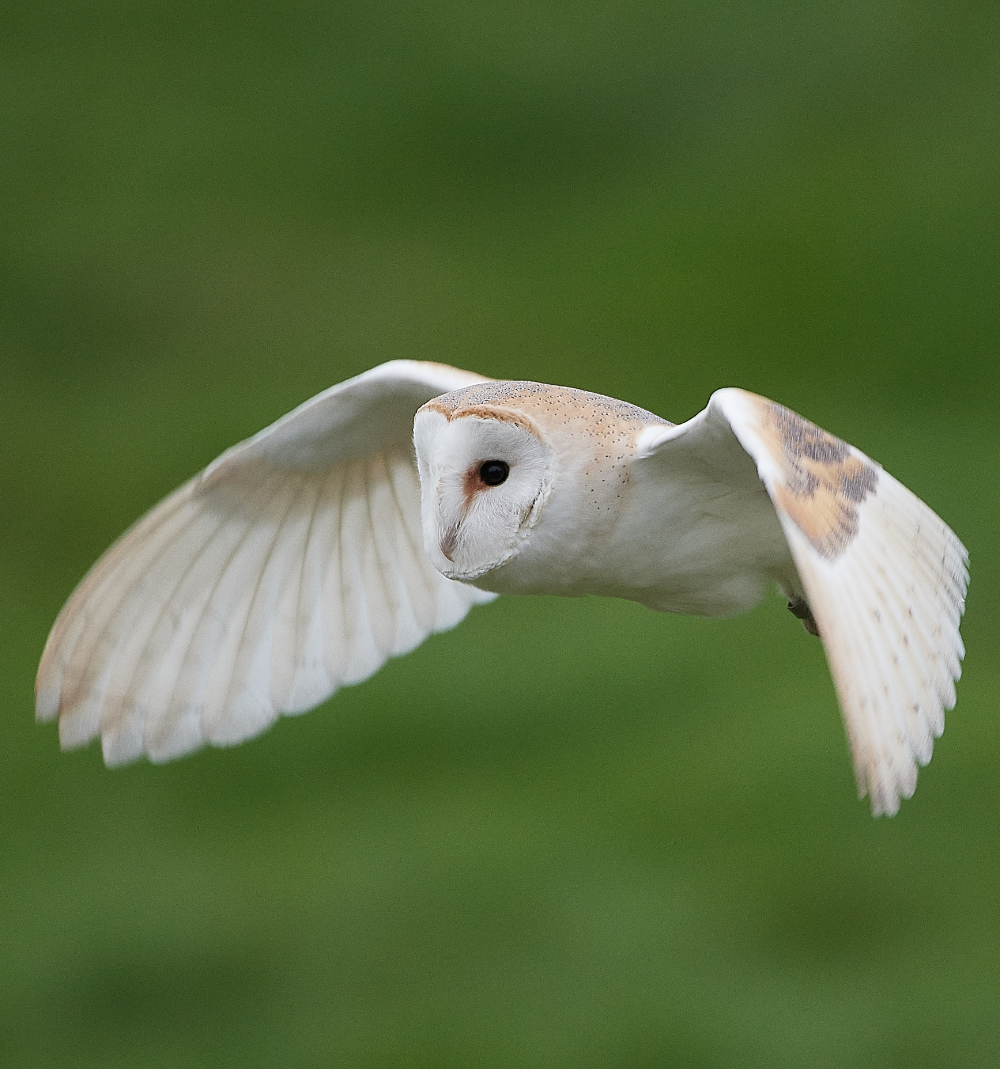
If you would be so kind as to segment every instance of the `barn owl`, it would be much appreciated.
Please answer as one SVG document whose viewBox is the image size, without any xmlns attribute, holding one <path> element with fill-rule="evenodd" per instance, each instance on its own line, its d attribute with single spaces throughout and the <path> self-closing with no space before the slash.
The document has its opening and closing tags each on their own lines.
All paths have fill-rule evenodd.
<svg viewBox="0 0 1000 1069">
<path fill-rule="evenodd" d="M 963 649 L 959 628 L 968 576 L 964 546 L 936 514 L 864 454 L 778 404 L 737 388 L 719 389 L 702 412 L 679 426 L 624 401 L 579 390 L 524 381 L 498 381 L 435 363 L 392 361 L 333 387 L 227 452 L 149 512 L 103 555 L 74 592 L 52 628 L 39 669 L 35 699 L 39 720 L 58 718 L 62 747 L 78 747 L 101 735 L 105 762 L 113 767 L 141 756 L 163 762 L 208 743 L 228 745 L 256 735 L 283 713 L 302 713 L 463 618 L 472 607 L 502 594 L 604 595 L 634 600 L 656 610 L 721 617 L 750 609 L 773 583 L 825 649 L 846 727 L 860 796 L 869 794 L 874 814 L 892 814 L 912 791 L 954 700 Z"/>
</svg>

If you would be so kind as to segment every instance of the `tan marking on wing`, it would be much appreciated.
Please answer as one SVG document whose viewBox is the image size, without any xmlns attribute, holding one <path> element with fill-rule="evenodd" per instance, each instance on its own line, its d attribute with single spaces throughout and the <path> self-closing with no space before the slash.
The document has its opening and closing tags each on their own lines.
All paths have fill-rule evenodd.
<svg viewBox="0 0 1000 1069">
<path fill-rule="evenodd" d="M 421 367 L 437 369 L 450 374 L 456 373 L 476 379 L 482 382 L 494 381 L 485 376 L 449 365 L 438 361 L 416 361 Z"/>
<path fill-rule="evenodd" d="M 781 462 L 783 483 L 774 487 L 775 502 L 791 518 L 818 552 L 829 560 L 837 560 L 846 550 L 858 533 L 858 504 L 877 492 L 879 473 L 875 466 L 854 453 L 849 445 L 783 406 L 760 398 L 761 432 L 770 447 L 772 456 Z"/>
</svg>

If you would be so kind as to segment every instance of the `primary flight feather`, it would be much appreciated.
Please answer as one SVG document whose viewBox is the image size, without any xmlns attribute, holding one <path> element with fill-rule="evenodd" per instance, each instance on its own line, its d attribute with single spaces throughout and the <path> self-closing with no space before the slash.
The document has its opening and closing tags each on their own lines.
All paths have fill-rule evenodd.
<svg viewBox="0 0 1000 1069">
<path fill-rule="evenodd" d="M 933 511 L 862 453 L 774 402 L 738 389 L 717 390 L 704 411 L 678 427 L 632 404 L 584 391 L 530 382 L 491 380 L 439 364 L 395 360 L 329 389 L 225 454 L 149 512 L 99 559 L 63 608 L 45 647 L 35 688 L 38 719 L 59 717 L 62 746 L 79 747 L 100 734 L 106 763 L 171 759 L 205 744 L 231 744 L 259 733 L 281 714 L 306 711 L 437 632 L 456 625 L 472 606 L 504 593 L 597 594 L 632 599 L 658 610 L 722 617 L 752 608 L 772 582 L 789 598 L 789 607 L 824 644 L 849 738 L 859 793 L 870 795 L 873 813 L 894 813 L 911 793 L 953 703 L 964 650 L 958 630 L 968 578 L 966 549 Z"/>
</svg>

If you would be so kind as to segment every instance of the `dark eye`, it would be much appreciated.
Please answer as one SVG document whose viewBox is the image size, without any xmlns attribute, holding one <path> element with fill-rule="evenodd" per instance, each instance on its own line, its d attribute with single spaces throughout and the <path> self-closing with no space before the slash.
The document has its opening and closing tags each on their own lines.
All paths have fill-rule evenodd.
<svg viewBox="0 0 1000 1069">
<path fill-rule="evenodd" d="M 488 460 L 482 464 L 479 472 L 481 480 L 488 486 L 495 486 L 503 483 L 507 478 L 509 474 L 509 467 L 506 462 L 499 460 Z"/>
</svg>

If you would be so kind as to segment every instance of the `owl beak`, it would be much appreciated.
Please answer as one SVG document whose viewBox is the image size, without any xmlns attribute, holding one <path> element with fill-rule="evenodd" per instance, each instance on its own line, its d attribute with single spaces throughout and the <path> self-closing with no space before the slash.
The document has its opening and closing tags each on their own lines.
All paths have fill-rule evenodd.
<svg viewBox="0 0 1000 1069">
<path fill-rule="evenodd" d="M 459 524 L 454 524 L 446 531 L 440 541 L 440 549 L 445 558 L 453 563 L 453 556 L 457 543 L 457 539 L 459 528 Z"/>
</svg>

